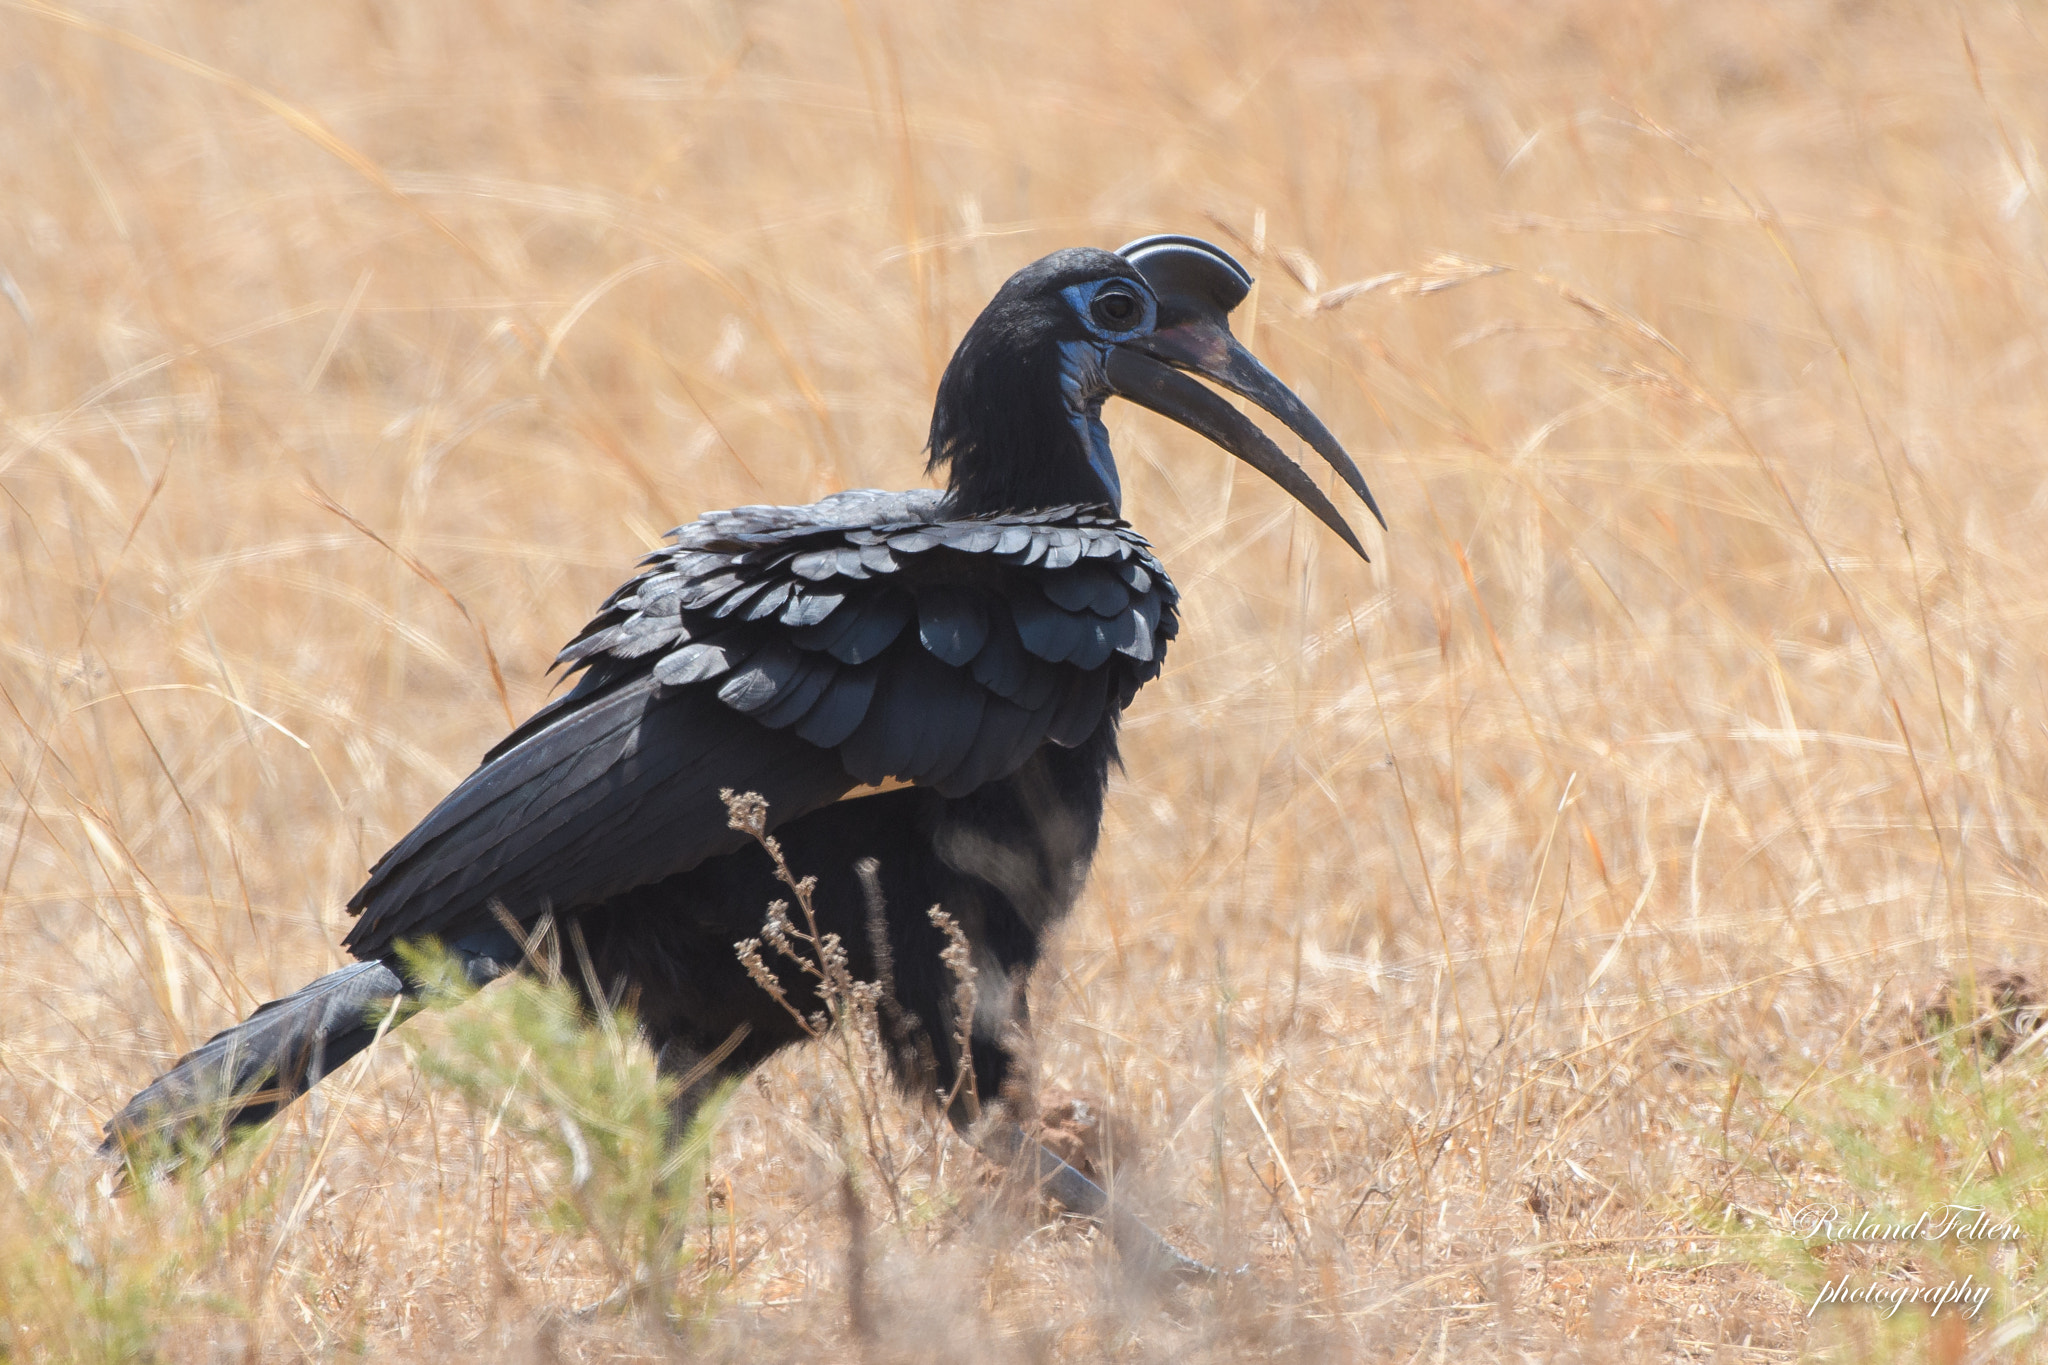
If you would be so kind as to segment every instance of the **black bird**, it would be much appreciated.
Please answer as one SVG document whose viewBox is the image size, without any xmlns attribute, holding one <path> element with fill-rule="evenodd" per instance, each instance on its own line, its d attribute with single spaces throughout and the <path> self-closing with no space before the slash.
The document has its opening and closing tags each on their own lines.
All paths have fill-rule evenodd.
<svg viewBox="0 0 2048 1365">
<path fill-rule="evenodd" d="M 940 383 L 929 438 L 930 469 L 947 473 L 945 490 L 845 491 L 806 506 L 757 506 L 704 514 L 649 556 L 557 659 L 580 678 L 484 755 L 481 765 L 376 864 L 347 907 L 358 917 L 344 944 L 361 962 L 326 976 L 209 1040 L 139 1094 L 107 1125 L 109 1154 L 138 1154 L 151 1134 L 204 1145 L 265 1119 L 371 1043 L 388 1008 L 418 994 L 396 952 L 405 941 L 439 940 L 478 984 L 522 967 L 522 945 L 507 926 L 575 925 L 603 990 L 625 989 L 665 1073 L 695 1080 L 681 1107 L 804 1035 L 790 1014 L 749 977 L 733 945 L 759 932 L 766 904 L 781 894 L 768 856 L 730 822 L 720 789 L 760 793 L 791 866 L 816 876 L 818 920 L 847 944 L 857 976 L 874 979 L 867 904 L 878 888 L 906 1045 L 895 1056 L 902 1083 L 929 1095 L 955 1092 L 953 983 L 926 908 L 942 904 L 964 930 L 981 973 L 969 1051 L 976 1095 L 1000 1097 L 1013 1062 L 1008 1031 L 1025 1020 L 1024 985 L 1047 933 L 1073 905 L 1096 847 L 1120 717 L 1178 632 L 1177 592 L 1146 541 L 1120 518 L 1121 489 L 1100 409 L 1118 395 L 1186 424 L 1275 480 L 1363 557 L 1357 537 L 1311 478 L 1196 373 L 1261 405 L 1320 453 L 1379 517 L 1361 474 L 1323 424 L 1230 334 L 1226 315 L 1246 297 L 1252 278 L 1222 250 L 1194 238 L 1157 235 L 1121 249 L 1064 249 L 1023 268 L 1004 285 L 963 338 Z M 1046 1152 L 1039 1173 L 1068 1207 L 1103 1215 L 1104 1193 Z M 1134 1219 L 1116 1219 L 1119 1241 L 1170 1255 Z M 808 986 L 790 972 L 783 985 L 808 1014 Z M 1010 1123 L 992 1145 L 1014 1155 L 1023 1135 Z"/>
</svg>

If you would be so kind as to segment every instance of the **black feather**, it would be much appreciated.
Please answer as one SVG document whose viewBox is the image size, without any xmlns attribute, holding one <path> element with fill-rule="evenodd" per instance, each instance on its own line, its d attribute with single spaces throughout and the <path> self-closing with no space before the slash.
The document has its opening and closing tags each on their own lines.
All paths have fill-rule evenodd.
<svg viewBox="0 0 2048 1365">
<path fill-rule="evenodd" d="M 944 524 L 933 529 L 950 548 L 969 554 L 986 554 L 996 549 L 1004 535 L 1004 528 L 983 523 L 967 522 Z"/>
<path fill-rule="evenodd" d="M 681 608 L 688 610 L 702 610 L 713 606 L 733 591 L 742 587 L 743 581 L 736 573 L 724 572 L 694 582 L 680 597 Z"/>
<path fill-rule="evenodd" d="M 915 767 L 918 780 L 928 782 L 957 768 L 971 750 L 979 734 L 987 704 L 992 700 L 984 690 L 971 684 L 962 673 L 954 672 L 951 686 L 944 699 L 929 710 Z"/>
<path fill-rule="evenodd" d="M 1154 657 L 1154 632 L 1146 628 L 1143 617 L 1136 610 L 1124 612 L 1110 624 L 1111 640 L 1116 651 L 1140 662 L 1148 662 Z"/>
<path fill-rule="evenodd" d="M 401 1000 L 407 984 L 388 965 L 376 960 L 356 963 L 330 974 L 286 997 L 260 1006 L 250 1018 L 218 1034 L 179 1059 L 174 1068 L 135 1096 L 107 1126 L 106 1155 L 116 1156 L 157 1129 L 188 1131 L 208 1144 L 219 1146 L 229 1129 L 260 1123 L 376 1040 L 383 1012 Z"/>
<path fill-rule="evenodd" d="M 896 639 L 910 619 L 913 609 L 911 600 L 901 591 L 886 587 L 862 605 L 856 618 L 845 633 L 826 646 L 827 651 L 844 663 L 857 664 L 876 657 Z"/>
<path fill-rule="evenodd" d="M 853 735 L 838 748 L 848 772 L 863 782 L 877 783 L 892 777 L 919 778 L 942 743 L 946 726 L 974 720 L 966 715 L 964 693 L 982 697 L 981 689 L 963 685 L 966 678 L 917 649 L 896 652 L 887 662 L 866 715 Z"/>
<path fill-rule="evenodd" d="M 824 694 L 795 727 L 795 734 L 821 748 L 836 748 L 852 735 L 866 715 L 876 688 L 879 671 L 875 665 L 837 669 Z"/>
<path fill-rule="evenodd" d="M 682 686 L 705 681 L 722 676 L 745 656 L 738 645 L 724 638 L 714 641 L 699 641 L 686 645 L 660 660 L 651 671 L 655 682 L 668 686 Z"/>
<path fill-rule="evenodd" d="M 801 648 L 823 652 L 832 650 L 859 626 L 864 600 L 855 600 L 834 611 L 829 617 L 813 626 L 795 627 L 787 631 L 787 637 Z"/>
<path fill-rule="evenodd" d="M 813 590 L 795 592 L 780 614 L 779 621 L 783 626 L 801 628 L 813 627 L 827 620 L 846 599 L 845 593 Z"/>
<path fill-rule="evenodd" d="M 607 645 L 607 652 L 624 659 L 638 658 L 690 637 L 681 620 L 674 616 L 635 616 L 611 633 L 616 637 Z"/>
<path fill-rule="evenodd" d="M 1130 599 L 1130 592 L 1111 574 L 1092 570 L 1076 570 L 1048 576 L 1042 585 L 1047 597 L 1059 606 L 1073 612 L 1088 611 L 1106 618 L 1115 616 L 1126 608 Z"/>
<path fill-rule="evenodd" d="M 744 667 L 736 671 L 719 689 L 719 698 L 737 711 L 748 715 L 760 710 L 800 682 L 809 665 L 810 655 L 781 639 L 771 639 L 751 656 Z"/>
<path fill-rule="evenodd" d="M 1066 663 L 1091 672 L 1101 668 L 1113 652 L 1110 624 L 1088 613 L 1081 613 L 1074 618 L 1079 626 L 1080 637 L 1067 656 Z"/>
<path fill-rule="evenodd" d="M 633 599 L 634 609 L 643 615 L 675 615 L 680 608 L 680 598 L 687 579 L 678 573 L 670 572 L 656 575 L 641 582 Z"/>
<path fill-rule="evenodd" d="M 726 595 L 710 609 L 716 618 L 738 618 L 751 604 L 779 588 L 786 594 L 787 586 L 770 580 L 765 582 L 750 582 Z"/>
<path fill-rule="evenodd" d="M 799 577 L 809 581 L 823 581 L 840 574 L 841 547 L 833 546 L 797 554 L 790 561 L 790 570 Z"/>
<path fill-rule="evenodd" d="M 1027 683 L 1033 661 L 1019 641 L 1013 621 L 1005 618 L 992 622 L 982 647 L 971 664 L 971 674 L 975 680 L 1000 696 L 1014 700 Z M 997 607 L 996 616 L 1006 618 L 1008 614 Z"/>
<path fill-rule="evenodd" d="M 1051 663 L 1026 654 L 1025 659 L 1025 677 L 1022 685 L 1010 699 L 1019 705 L 1034 711 L 1039 710 L 1055 698 L 1066 684 L 1070 670 L 1064 666 Z"/>
<path fill-rule="evenodd" d="M 1164 604 L 1161 594 L 1149 593 L 1134 599 L 1131 608 L 1148 634 L 1159 630 Z"/>
<path fill-rule="evenodd" d="M 806 716 L 842 670 L 842 666 L 827 656 L 805 652 L 802 670 L 792 682 L 780 688 L 772 704 L 752 713 L 757 722 L 771 728 L 784 728 Z"/>
<path fill-rule="evenodd" d="M 1093 733 L 1100 720 L 1106 696 L 1106 677 L 1100 672 L 1090 671 L 1076 676 L 1061 701 L 1046 732 L 1048 739 L 1069 748 L 1079 746 Z"/>
<path fill-rule="evenodd" d="M 1082 541 L 1078 533 L 1068 528 L 1054 527 L 1051 532 L 1042 566 L 1049 570 L 1058 570 L 1068 568 L 1081 559 Z"/>
<path fill-rule="evenodd" d="M 774 585 L 749 603 L 746 613 L 746 620 L 758 621 L 778 614 L 796 589 L 792 583 L 784 582 Z"/>
<path fill-rule="evenodd" d="M 600 619 L 585 627 L 584 632 L 558 652 L 555 661 L 556 666 L 577 664 L 586 659 L 607 654 L 611 648 L 621 637 L 621 626 L 603 623 Z"/>
<path fill-rule="evenodd" d="M 967 751 L 951 770 L 935 774 L 931 783 L 946 797 L 964 796 L 1013 771 L 1013 756 L 1027 745 L 1035 747 L 1032 731 L 1034 712 L 998 697 L 989 697 L 985 703 L 978 728 Z"/>
<path fill-rule="evenodd" d="M 382 860 L 351 904 L 364 912 L 347 939 L 351 950 L 368 957 L 387 952 L 396 941 L 429 933 L 448 939 L 488 920 L 493 900 L 529 923 L 544 909 L 566 912 L 683 870 L 737 846 L 745 836 L 729 829 L 716 793 L 722 787 L 759 791 L 786 820 L 837 798 L 848 782 L 832 752 L 741 718 L 706 688 L 663 689 L 644 675 L 563 716 L 473 775 Z"/>
<path fill-rule="evenodd" d="M 989 634 L 989 622 L 986 609 L 978 596 L 962 588 L 947 586 L 930 586 L 920 590 L 916 598 L 920 639 L 925 649 L 944 662 L 957 667 L 967 665 L 982 648 Z"/>
<path fill-rule="evenodd" d="M 1085 628 L 1083 621 L 1074 614 L 1061 609 L 1036 592 L 1024 591 L 1010 597 L 1010 603 L 1019 638 L 1026 649 L 1034 655 L 1052 662 L 1064 661 L 1083 640 Z"/>
</svg>

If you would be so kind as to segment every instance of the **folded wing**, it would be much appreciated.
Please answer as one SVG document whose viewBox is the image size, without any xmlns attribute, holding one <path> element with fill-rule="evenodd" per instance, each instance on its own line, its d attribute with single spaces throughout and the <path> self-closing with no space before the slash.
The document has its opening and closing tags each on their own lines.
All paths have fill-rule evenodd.
<svg viewBox="0 0 2048 1365">
<path fill-rule="evenodd" d="M 938 494 L 855 491 L 802 507 L 750 507 L 712 514 L 675 532 L 559 656 L 581 679 L 489 751 L 480 767 L 379 861 L 349 907 L 360 916 L 346 943 L 360 957 L 382 956 L 402 938 L 454 935 L 489 921 L 494 901 L 521 920 L 590 905 L 739 847 L 745 837 L 728 828 L 720 789 L 760 791 L 778 825 L 837 800 L 857 785 L 904 779 L 955 797 L 1014 772 L 1042 743 L 1080 744 L 1155 674 L 1177 626 L 1175 591 L 1144 540 L 1106 509 L 1069 507 L 1008 516 L 948 520 Z"/>
</svg>

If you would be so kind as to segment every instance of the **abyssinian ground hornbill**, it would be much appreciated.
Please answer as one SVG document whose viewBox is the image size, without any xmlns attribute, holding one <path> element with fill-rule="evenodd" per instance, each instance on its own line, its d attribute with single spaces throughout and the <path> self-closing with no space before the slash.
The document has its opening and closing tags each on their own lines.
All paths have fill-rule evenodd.
<svg viewBox="0 0 2048 1365">
<path fill-rule="evenodd" d="M 896 1055 L 905 1085 L 931 1095 L 956 1093 L 952 978 L 927 908 L 941 904 L 964 931 L 980 972 L 969 1050 L 975 1094 L 1002 1096 L 1026 978 L 1048 932 L 1075 900 L 1096 846 L 1121 712 L 1154 676 L 1177 629 L 1177 592 L 1146 541 L 1120 518 L 1121 487 L 1100 412 L 1117 395 L 1180 421 L 1274 479 L 1362 556 L 1358 539 L 1309 475 L 1195 373 L 1260 404 L 1320 453 L 1378 517 L 1360 472 L 1319 420 L 1230 335 L 1227 318 L 1252 281 L 1229 255 L 1198 239 L 1161 235 L 1122 248 L 1060 250 L 1013 275 L 964 336 L 939 385 L 928 452 L 945 490 L 840 492 L 811 505 L 715 511 L 674 532 L 559 656 L 580 678 L 487 753 L 480 766 L 377 863 L 348 906 L 358 916 L 345 945 L 361 962 L 326 976 L 211 1039 L 134 1098 L 108 1125 L 108 1152 L 136 1156 L 154 1136 L 205 1145 L 264 1120 L 373 1041 L 382 1018 L 417 992 L 396 952 L 407 940 L 439 940 L 478 984 L 522 967 L 522 946 L 506 925 L 574 924 L 603 990 L 625 990 L 664 1071 L 696 1082 L 679 1107 L 805 1035 L 786 1009 L 753 981 L 734 951 L 780 894 L 768 855 L 730 822 L 721 789 L 759 793 L 791 866 L 816 876 L 818 921 L 848 946 L 856 976 L 873 979 L 867 898 L 880 892 L 898 1004 L 928 1037 Z M 1051 1191 L 1076 1211 L 1110 1217 L 1104 1192 L 1006 1124 L 982 1125 L 984 1151 L 1030 1152 Z M 1120 1246 L 1172 1257 L 1134 1218 L 1111 1217 Z M 807 1014 L 807 982 L 787 971 L 783 985 Z"/>
</svg>

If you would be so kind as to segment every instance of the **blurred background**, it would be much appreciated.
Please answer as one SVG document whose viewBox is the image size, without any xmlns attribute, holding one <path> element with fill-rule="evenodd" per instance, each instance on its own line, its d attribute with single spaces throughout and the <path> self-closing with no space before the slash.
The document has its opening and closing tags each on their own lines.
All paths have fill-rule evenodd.
<svg viewBox="0 0 2048 1365">
<path fill-rule="evenodd" d="M 0 8 L 0 1356 L 749 1356 L 855 1359 L 2019 1358 L 2040 1308 L 2043 965 L 2048 364 L 2048 21 L 2035 6 L 1976 3 L 941 4 L 771 0 L 51 6 Z M 912 1199 L 867 1192 L 875 1225 L 853 1239 L 837 1184 L 846 1087 L 817 1055 L 783 1057 L 736 1093 L 702 1175 L 686 1323 L 590 1306 L 618 1286 L 598 1238 L 550 1219 L 552 1157 L 422 1077 L 398 1038 L 275 1127 L 255 1156 L 172 1191 L 108 1201 L 93 1147 L 109 1113 L 184 1048 L 340 961 L 341 907 L 372 860 L 548 692 L 547 661 L 665 529 L 706 509 L 919 482 L 933 386 L 963 328 L 1008 274 L 1044 252 L 1160 230 L 1214 238 L 1260 278 L 1237 332 L 1348 443 L 1388 514 L 1363 566 L 1281 493 L 1189 433 L 1123 406 L 1108 412 L 1131 518 L 1186 593 L 1183 637 L 1133 709 L 1093 883 L 1033 987 L 1039 1080 L 1106 1119 L 1121 1185 L 1179 1245 L 1253 1273 L 1234 1290 L 1133 1301 L 1087 1229 L 993 1206 L 984 1173 L 911 1102 L 878 1116 L 921 1161 Z M 2029 1230 L 2008 1247 L 1825 1248 L 1793 1230 L 1807 1204 L 1913 1213 L 1951 1199 L 1999 1208 Z M 1968 1273 L 1996 1293 L 1979 1318 L 1806 1309 L 1831 1277 L 1936 1283 Z"/>
</svg>

